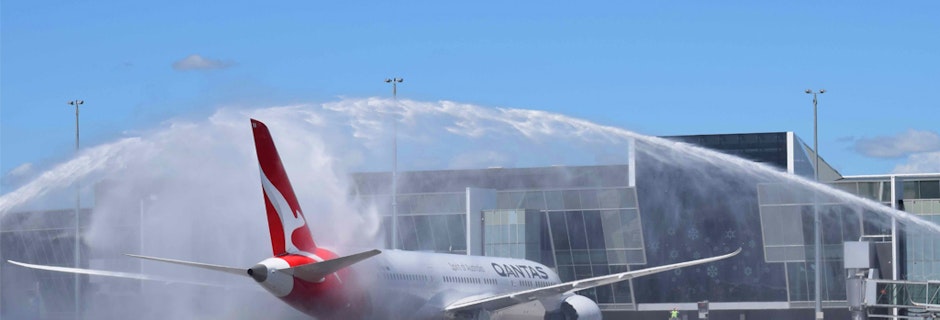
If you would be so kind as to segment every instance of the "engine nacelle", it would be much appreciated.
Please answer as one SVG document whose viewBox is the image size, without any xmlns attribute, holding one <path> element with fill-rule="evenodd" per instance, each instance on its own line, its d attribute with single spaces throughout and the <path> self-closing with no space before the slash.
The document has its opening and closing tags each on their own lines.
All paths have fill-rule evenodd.
<svg viewBox="0 0 940 320">
<path fill-rule="evenodd" d="M 602 320 L 602 314 L 598 305 L 592 300 L 586 297 L 578 295 L 573 295 L 562 301 L 562 303 L 557 310 L 546 312 L 545 317 L 546 320 Z"/>
</svg>

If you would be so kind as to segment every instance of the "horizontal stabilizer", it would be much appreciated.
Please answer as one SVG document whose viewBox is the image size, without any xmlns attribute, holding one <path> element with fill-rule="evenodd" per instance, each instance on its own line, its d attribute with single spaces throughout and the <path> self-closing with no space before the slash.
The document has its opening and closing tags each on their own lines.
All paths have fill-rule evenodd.
<svg viewBox="0 0 940 320">
<path fill-rule="evenodd" d="M 329 260 L 301 265 L 286 269 L 278 270 L 291 275 L 297 278 L 310 282 L 320 282 L 327 276 L 337 271 L 366 259 L 373 256 L 377 255 L 382 252 L 376 249 L 351 255 Z"/>
<path fill-rule="evenodd" d="M 246 268 L 240 268 L 224 266 L 209 264 L 193 262 L 171 259 L 151 257 L 129 254 L 124 254 L 131 257 L 149 260 L 181 265 L 215 271 L 223 272 L 243 276 L 248 276 Z"/>
<path fill-rule="evenodd" d="M 87 269 L 64 267 L 50 266 L 30 264 L 9 260 L 7 260 L 9 263 L 23 267 L 33 269 L 50 271 L 68 273 L 101 276 L 129 279 L 143 280 L 173 283 L 191 284 L 194 285 L 218 287 L 225 287 L 220 285 L 176 279 L 158 276 L 123 272 L 110 271 Z"/>
</svg>

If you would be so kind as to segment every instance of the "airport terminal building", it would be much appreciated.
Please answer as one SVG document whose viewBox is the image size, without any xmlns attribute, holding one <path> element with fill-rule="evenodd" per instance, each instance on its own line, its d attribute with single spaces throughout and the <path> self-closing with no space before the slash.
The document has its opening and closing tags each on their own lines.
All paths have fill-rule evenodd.
<svg viewBox="0 0 940 320">
<path fill-rule="evenodd" d="M 638 141 L 630 145 L 625 164 L 399 172 L 397 192 L 397 233 L 393 242 L 391 176 L 389 172 L 353 173 L 349 196 L 365 210 L 377 210 L 383 217 L 387 245 L 396 242 L 399 249 L 532 259 L 555 269 L 564 282 L 713 256 L 743 248 L 742 253 L 732 259 L 657 274 L 580 292 L 596 301 L 610 318 L 661 319 L 677 306 L 688 319 L 695 319 L 696 302 L 708 300 L 711 310 L 710 319 L 804 319 L 813 317 L 814 281 L 813 199 L 786 184 L 757 178 L 738 179 L 726 174 L 719 163 L 680 167 L 661 154 L 644 151 L 654 147 Z M 889 246 L 891 266 L 882 268 L 882 279 L 940 280 L 940 237 L 900 233 L 889 218 L 870 212 L 847 209 L 840 199 L 820 199 L 823 230 L 822 298 L 827 319 L 848 319 L 845 269 L 843 265 L 843 242 L 865 239 Z M 24 212 L 8 214 L 0 224 L 0 257 L 39 264 L 71 265 L 74 237 L 70 210 L 50 212 Z M 940 174 L 906 175 L 842 176 L 822 160 L 818 170 L 820 181 L 851 194 L 912 213 L 932 222 L 940 222 Z M 816 172 L 813 150 L 792 132 L 760 133 L 665 137 L 767 164 L 786 174 L 812 178 Z M 53 273 L 36 278 L 35 272 L 0 263 L 0 317 L 39 315 L 50 319 L 71 317 L 73 276 Z M 59 214 L 63 219 L 28 219 L 37 214 Z M 95 290 L 88 277 L 81 277 L 83 291 Z M 94 209 L 82 210 L 82 221 L 93 219 Z M 96 266 L 93 255 L 80 262 L 86 266 Z M 130 294 L 140 289 L 132 285 L 119 292 Z M 53 225 L 33 225 L 44 221 L 58 221 Z"/>
<path fill-rule="evenodd" d="M 398 245 L 400 249 L 525 258 L 555 268 L 563 282 L 719 255 L 743 248 L 742 254 L 726 261 L 637 278 L 623 283 L 580 292 L 598 302 L 606 314 L 634 319 L 660 319 L 670 309 L 695 310 L 697 301 L 710 301 L 711 319 L 813 318 L 815 276 L 812 197 L 785 184 L 723 178 L 715 169 L 674 166 L 643 151 L 640 141 L 630 152 L 628 163 L 615 165 L 399 172 L 398 177 Z M 889 271 L 881 271 L 884 279 L 937 279 L 940 274 L 940 237 L 909 236 L 892 230 L 890 219 L 873 212 L 850 210 L 838 199 L 821 199 L 819 208 L 823 226 L 822 300 L 827 319 L 849 318 L 842 242 L 865 240 L 897 245 Z M 940 221 L 940 174 L 845 177 L 821 160 L 818 179 L 851 194 L 915 213 L 930 221 Z M 784 172 L 812 179 L 815 172 L 813 150 L 792 132 L 707 135 L 667 137 L 769 165 Z M 365 206 L 373 206 L 385 216 L 386 242 L 392 244 L 390 173 L 355 173 L 352 195 Z M 701 180 L 703 174 L 714 175 L 715 184 L 704 190 L 693 182 Z M 734 196 L 718 195 L 714 192 L 734 192 Z"/>
</svg>

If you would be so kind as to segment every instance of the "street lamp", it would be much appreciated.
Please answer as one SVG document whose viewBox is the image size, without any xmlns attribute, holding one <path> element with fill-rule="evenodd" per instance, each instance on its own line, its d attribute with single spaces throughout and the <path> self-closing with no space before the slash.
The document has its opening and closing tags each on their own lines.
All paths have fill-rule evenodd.
<svg viewBox="0 0 940 320">
<path fill-rule="evenodd" d="M 822 262 L 821 229 L 820 214 L 818 208 L 818 198 L 814 191 L 814 226 L 815 230 L 814 235 L 815 242 L 814 249 L 815 253 L 814 257 L 816 265 L 815 270 L 815 307 L 816 319 L 823 319 L 823 315 L 821 301 L 821 276 Z M 823 94 L 827 91 L 823 89 L 816 91 L 807 88 L 804 93 L 813 95 L 814 132 L 814 152 L 815 156 L 814 173 L 814 178 L 817 183 L 819 182 L 819 161 L 818 138 L 817 96 L 819 94 Z"/>
<path fill-rule="evenodd" d="M 391 236 L 392 240 L 391 249 L 398 249 L 398 237 L 397 204 L 397 118 L 393 115 L 393 158 L 392 181 L 392 193 L 391 197 L 392 201 L 392 227 Z M 386 78 L 385 83 L 391 83 L 393 87 L 393 98 L 394 104 L 397 108 L 397 84 L 403 82 L 403 78 Z"/>
<path fill-rule="evenodd" d="M 80 240 L 81 236 L 80 227 L 80 183 L 76 180 L 76 193 L 75 218 L 74 257 L 74 268 L 80 268 Z M 75 107 L 75 150 L 77 155 L 79 149 L 79 106 L 83 104 L 84 100 L 72 100 L 67 103 Z M 78 274 L 75 274 L 74 279 L 74 303 L 75 319 L 81 319 L 80 304 L 80 278 Z"/>
</svg>

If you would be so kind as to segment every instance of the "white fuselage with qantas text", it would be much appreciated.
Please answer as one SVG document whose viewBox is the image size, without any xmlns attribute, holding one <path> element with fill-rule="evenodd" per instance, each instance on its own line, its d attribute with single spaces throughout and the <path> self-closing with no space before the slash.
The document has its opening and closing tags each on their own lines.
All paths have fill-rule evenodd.
<svg viewBox="0 0 940 320">
<path fill-rule="evenodd" d="M 423 313 L 416 310 L 426 309 L 429 315 L 440 312 L 445 306 L 464 299 L 527 290 L 560 283 L 559 277 L 547 266 L 528 260 L 493 257 L 418 252 L 394 250 L 383 250 L 381 254 L 364 261 L 351 267 L 351 276 L 362 278 L 373 306 L 377 309 L 372 312 L 373 316 L 394 314 L 404 316 L 421 317 Z"/>
</svg>

